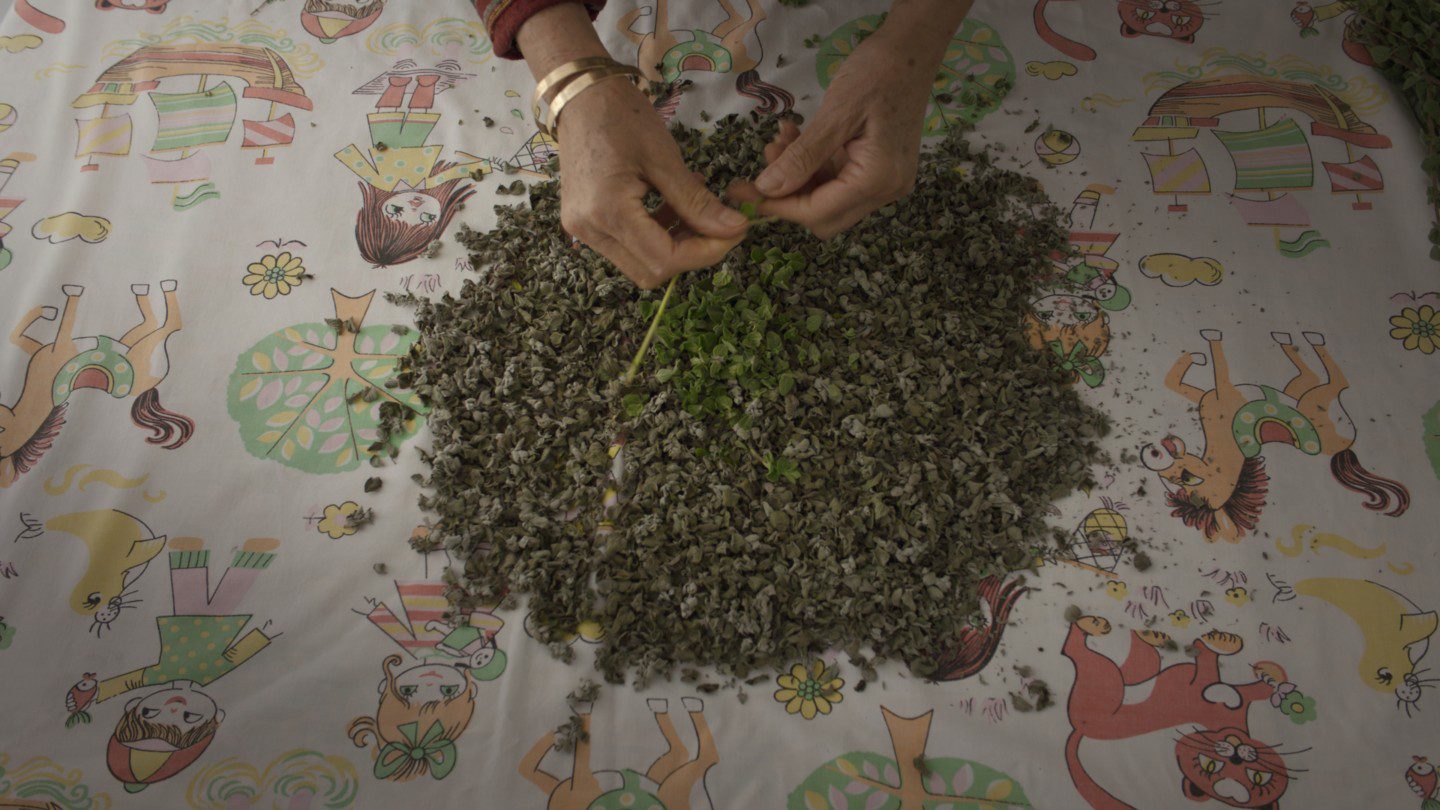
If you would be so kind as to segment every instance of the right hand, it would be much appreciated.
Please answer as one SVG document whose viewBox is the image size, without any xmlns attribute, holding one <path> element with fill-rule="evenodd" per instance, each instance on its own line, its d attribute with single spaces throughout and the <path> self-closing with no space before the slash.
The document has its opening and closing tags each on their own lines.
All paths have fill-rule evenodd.
<svg viewBox="0 0 1440 810">
<path fill-rule="evenodd" d="M 749 222 L 743 214 L 724 205 L 685 165 L 678 146 L 644 95 L 631 82 L 610 78 L 587 89 L 565 105 L 560 121 L 561 227 L 612 262 L 641 289 L 654 289 L 681 272 L 714 265 L 743 238 Z M 653 187 L 666 202 L 653 216 L 644 206 L 643 197 Z"/>
</svg>

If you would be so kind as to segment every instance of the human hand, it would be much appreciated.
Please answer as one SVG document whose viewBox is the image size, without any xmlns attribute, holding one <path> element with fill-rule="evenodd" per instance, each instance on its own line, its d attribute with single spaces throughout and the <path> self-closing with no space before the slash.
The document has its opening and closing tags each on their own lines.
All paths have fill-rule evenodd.
<svg viewBox="0 0 1440 810">
<path fill-rule="evenodd" d="M 714 265 L 742 239 L 749 221 L 743 214 L 724 205 L 685 165 L 678 146 L 644 95 L 629 82 L 612 79 L 597 83 L 566 104 L 560 120 L 561 220 L 564 230 L 607 258 L 640 288 L 652 290 L 680 272 Z M 642 198 L 653 187 L 666 201 L 654 214 L 646 210 Z"/>
<path fill-rule="evenodd" d="M 736 201 L 756 203 L 757 211 L 801 224 L 823 239 L 834 236 L 875 210 L 908 194 L 915 182 L 924 117 L 939 58 L 932 47 L 918 47 L 912 31 L 887 24 L 862 42 L 841 66 L 824 97 L 818 115 L 802 130 L 791 121 L 783 121 L 779 132 L 763 153 L 768 167 L 752 182 L 733 183 L 728 196 Z"/>
</svg>

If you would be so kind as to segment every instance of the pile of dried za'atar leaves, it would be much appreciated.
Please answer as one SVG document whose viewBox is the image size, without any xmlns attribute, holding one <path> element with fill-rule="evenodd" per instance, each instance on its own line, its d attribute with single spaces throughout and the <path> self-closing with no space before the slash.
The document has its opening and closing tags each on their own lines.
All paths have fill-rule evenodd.
<svg viewBox="0 0 1440 810">
<path fill-rule="evenodd" d="M 557 643 L 586 620 L 605 629 L 596 664 L 610 682 L 669 675 L 677 665 L 710 665 L 739 678 L 828 649 L 846 649 L 858 663 L 898 658 L 923 677 L 960 628 L 977 615 L 979 580 L 1031 567 L 1049 542 L 1045 509 L 1085 480 L 1105 418 L 1084 405 L 1047 358 L 1027 347 L 1021 322 L 1029 300 L 1056 273 L 1049 258 L 1068 245 L 1061 215 L 1031 179 L 995 166 L 957 134 L 923 154 L 915 192 L 827 243 L 788 223 L 763 223 L 717 267 L 681 277 L 639 373 L 628 386 L 621 381 L 656 313 L 661 292 L 640 292 L 595 253 L 572 243 L 559 227 L 559 181 L 532 186 L 527 206 L 501 208 L 494 231 L 461 233 L 479 277 L 436 301 L 416 301 L 421 338 L 399 378 L 428 402 L 435 444 L 421 504 L 434 513 L 429 543 L 442 543 L 463 565 L 449 577 L 456 604 L 493 603 L 508 594 L 527 597 L 531 631 Z M 716 188 L 758 172 L 761 150 L 776 122 L 731 117 L 707 134 L 676 127 L 686 160 Z M 602 506 L 617 440 L 624 440 L 619 505 Z"/>
</svg>

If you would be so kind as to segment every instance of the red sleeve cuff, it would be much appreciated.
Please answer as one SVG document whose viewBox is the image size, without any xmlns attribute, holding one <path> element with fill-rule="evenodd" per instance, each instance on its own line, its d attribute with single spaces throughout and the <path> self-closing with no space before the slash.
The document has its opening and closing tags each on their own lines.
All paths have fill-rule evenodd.
<svg viewBox="0 0 1440 810">
<path fill-rule="evenodd" d="M 593 21 L 605 4 L 605 0 L 474 0 L 475 6 L 487 29 L 495 54 L 506 59 L 521 59 L 522 55 L 515 42 L 515 36 L 523 22 L 532 15 L 545 8 L 567 2 L 583 2 Z"/>
</svg>

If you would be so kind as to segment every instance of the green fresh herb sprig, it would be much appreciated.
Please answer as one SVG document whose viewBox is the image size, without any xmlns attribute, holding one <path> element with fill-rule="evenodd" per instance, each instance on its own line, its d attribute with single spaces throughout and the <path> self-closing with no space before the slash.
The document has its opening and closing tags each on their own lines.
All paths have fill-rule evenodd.
<svg viewBox="0 0 1440 810">
<path fill-rule="evenodd" d="M 753 412 L 766 402 L 791 394 L 808 367 L 819 361 L 819 349 L 809 338 L 825 323 L 825 313 L 818 309 L 786 305 L 785 295 L 795 274 L 806 270 L 806 260 L 798 253 L 752 246 L 748 267 L 740 271 L 723 268 L 690 286 L 686 300 L 673 304 L 659 321 L 652 353 L 656 380 L 669 386 L 686 412 L 697 418 L 718 418 L 738 429 L 733 449 L 745 451 L 763 465 L 771 482 L 794 481 L 799 477 L 799 465 L 770 451 L 762 455 L 738 435 L 755 427 Z M 646 401 L 638 394 L 628 394 L 624 402 L 627 416 L 638 417 Z M 637 303 L 641 316 L 649 320 L 660 306 L 648 300 Z"/>
</svg>

